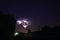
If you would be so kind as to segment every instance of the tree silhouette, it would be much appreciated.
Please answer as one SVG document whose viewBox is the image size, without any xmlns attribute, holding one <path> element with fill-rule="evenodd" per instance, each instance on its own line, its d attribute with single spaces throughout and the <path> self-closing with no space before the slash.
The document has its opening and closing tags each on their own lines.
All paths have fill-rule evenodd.
<svg viewBox="0 0 60 40">
<path fill-rule="evenodd" d="M 10 35 L 12 35 L 15 29 L 15 21 L 16 21 L 13 15 L 10 14 L 6 15 L 2 14 L 2 12 L 0 12 L 1 16 L 0 17 L 0 32 L 1 32 L 0 36 L 2 40 L 9 39 L 11 38 L 9 37 L 13 37 Z"/>
</svg>

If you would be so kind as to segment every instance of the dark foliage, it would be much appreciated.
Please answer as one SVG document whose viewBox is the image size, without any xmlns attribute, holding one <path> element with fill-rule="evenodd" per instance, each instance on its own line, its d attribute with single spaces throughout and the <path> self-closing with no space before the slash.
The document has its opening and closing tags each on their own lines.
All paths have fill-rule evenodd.
<svg viewBox="0 0 60 40">
<path fill-rule="evenodd" d="M 13 15 L 7 14 L 9 15 L 4 15 L 1 11 L 0 14 L 0 39 L 3 40 L 7 39 L 5 40 L 10 39 L 10 35 L 12 38 L 11 34 L 12 35 L 15 29 L 15 21 L 16 21 Z"/>
</svg>

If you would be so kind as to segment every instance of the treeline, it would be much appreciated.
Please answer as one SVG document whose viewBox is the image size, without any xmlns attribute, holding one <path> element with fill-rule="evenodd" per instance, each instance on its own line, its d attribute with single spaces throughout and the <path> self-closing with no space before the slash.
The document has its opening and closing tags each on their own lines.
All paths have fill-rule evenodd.
<svg viewBox="0 0 60 40">
<path fill-rule="evenodd" d="M 13 32 L 14 34 L 15 28 L 16 20 L 14 16 L 15 15 L 9 14 L 3 14 L 2 10 L 1 12 L 0 10 L 0 39 L 2 40 L 6 40 L 4 39 L 9 40 L 10 38 L 11 37 L 12 37 Z"/>
<path fill-rule="evenodd" d="M 15 30 L 16 20 L 14 16 L 15 15 L 9 14 L 5 15 L 5 13 L 4 15 L 2 11 L 0 11 L 0 40 L 13 40 L 11 39 L 15 40 L 12 35 L 13 35 L 13 34 Z M 41 31 L 35 32 L 31 32 L 32 38 L 29 40 L 34 39 L 32 40 L 37 39 L 43 39 L 56 38 L 60 38 L 60 27 L 58 26 L 57 26 L 53 28 L 49 28 L 49 27 L 45 25 L 42 29 Z M 18 40 L 21 40 L 20 36 L 18 36 Z M 23 36 L 22 38 L 24 38 Z"/>
<path fill-rule="evenodd" d="M 32 35 L 33 39 L 46 39 L 51 40 L 49 39 L 53 40 L 58 39 L 56 38 L 60 39 L 60 26 L 56 26 L 53 28 L 51 28 L 46 25 L 41 29 L 43 30 L 35 32 L 32 33 L 33 37 Z"/>
</svg>

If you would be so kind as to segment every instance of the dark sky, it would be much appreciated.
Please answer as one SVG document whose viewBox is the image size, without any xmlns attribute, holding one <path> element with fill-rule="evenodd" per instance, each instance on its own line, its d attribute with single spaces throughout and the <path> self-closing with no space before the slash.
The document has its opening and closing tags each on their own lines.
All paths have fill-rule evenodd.
<svg viewBox="0 0 60 40">
<path fill-rule="evenodd" d="M 7 13 L 10 12 L 15 15 L 15 16 L 17 20 L 19 17 L 28 17 L 32 18 L 35 22 L 37 24 L 41 24 L 42 26 L 42 24 L 55 25 L 60 25 L 60 2 L 56 0 L 47 0 L 35 1 L 36 0 L 32 1 L 31 0 L 29 1 L 28 1 L 24 0 L 26 1 L 14 0 L 9 0 L 11 1 L 7 0 L 4 0 L 0 1 L 0 10 L 2 10 L 5 14 L 9 14 Z"/>
</svg>

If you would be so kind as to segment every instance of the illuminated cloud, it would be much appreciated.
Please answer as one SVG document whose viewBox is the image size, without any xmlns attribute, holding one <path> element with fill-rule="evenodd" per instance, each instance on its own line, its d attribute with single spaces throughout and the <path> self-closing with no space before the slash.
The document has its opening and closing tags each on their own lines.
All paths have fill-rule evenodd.
<svg viewBox="0 0 60 40">
<path fill-rule="evenodd" d="M 22 21 L 18 20 L 17 21 L 18 24 L 22 24 Z"/>
<path fill-rule="evenodd" d="M 23 25 L 24 28 L 27 28 L 27 25 Z"/>
</svg>

